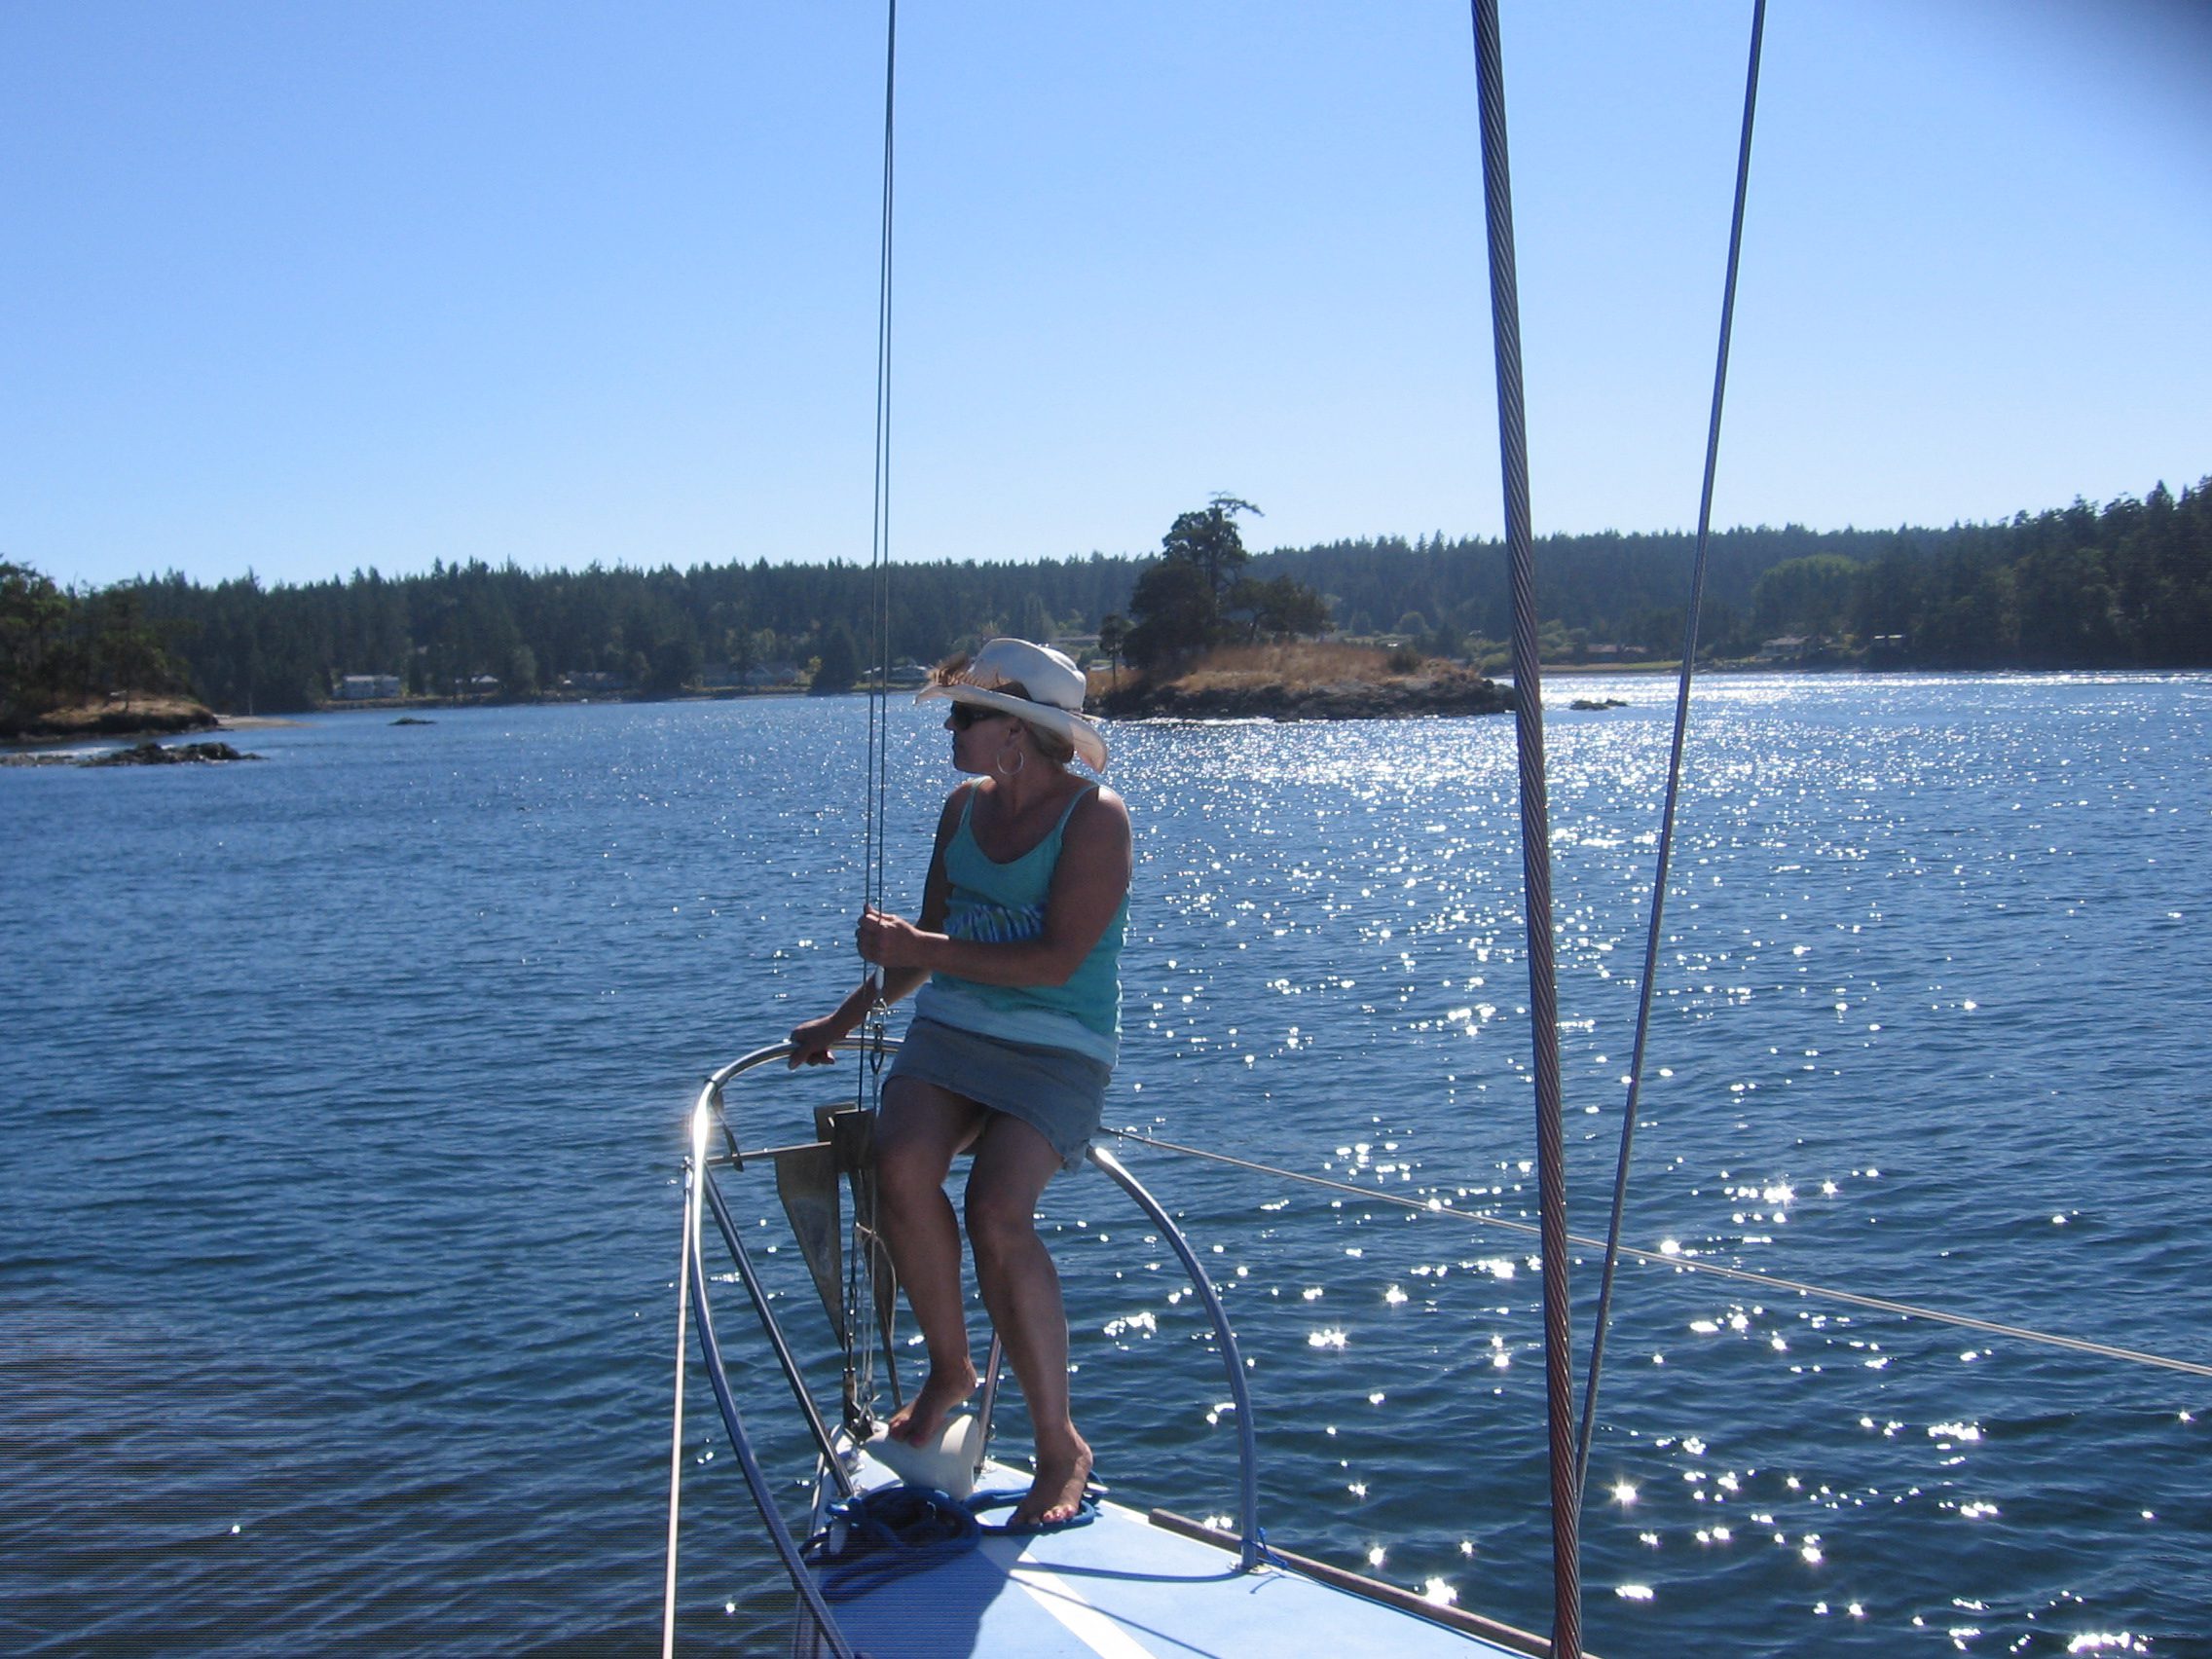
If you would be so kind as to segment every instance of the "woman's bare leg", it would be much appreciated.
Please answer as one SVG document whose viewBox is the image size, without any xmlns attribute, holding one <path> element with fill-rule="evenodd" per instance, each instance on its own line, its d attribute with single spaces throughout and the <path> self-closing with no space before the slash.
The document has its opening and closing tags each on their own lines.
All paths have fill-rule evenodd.
<svg viewBox="0 0 2212 1659">
<path fill-rule="evenodd" d="M 911 1079 L 893 1079 L 885 1085 L 876 1132 L 877 1195 L 883 1234 L 925 1344 L 930 1372 L 920 1390 L 890 1419 L 890 1437 L 917 1444 L 934 1439 L 948 1413 L 974 1390 L 977 1381 L 966 1331 L 960 1271 L 960 1236 L 953 1208 L 942 1188 L 954 1157 L 977 1137 L 986 1115 L 982 1107 L 941 1088 Z"/>
<path fill-rule="evenodd" d="M 1068 1336 L 1059 1279 L 1050 1253 L 1033 1227 L 1037 1199 L 1061 1161 L 1047 1140 L 1029 1124 L 995 1113 L 977 1145 L 965 1198 L 967 1227 L 983 1297 L 1024 1396 L 1037 1437 L 1037 1472 L 1031 1490 L 1013 1514 L 1016 1525 L 1067 1520 L 1077 1514 L 1092 1462 L 1090 1450 L 1072 1423 L 1067 1369 Z"/>
</svg>

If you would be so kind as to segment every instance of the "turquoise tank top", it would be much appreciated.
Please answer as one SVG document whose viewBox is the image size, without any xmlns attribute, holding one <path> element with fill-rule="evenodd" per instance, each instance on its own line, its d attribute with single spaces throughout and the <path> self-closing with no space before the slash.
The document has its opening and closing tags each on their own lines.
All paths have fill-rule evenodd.
<svg viewBox="0 0 2212 1659">
<path fill-rule="evenodd" d="M 1118 1057 L 1121 1023 L 1120 956 L 1125 935 L 1127 901 L 1125 893 L 1105 932 L 1064 985 L 994 986 L 939 972 L 919 990 L 914 1005 L 915 1016 L 1003 1040 L 1077 1051 L 1112 1066 Z M 950 895 L 944 932 L 955 939 L 1006 941 L 1036 938 L 1043 930 L 1047 902 L 1069 818 L 1091 791 L 1080 793 L 1046 838 L 1024 855 L 1004 864 L 988 859 L 976 840 L 970 824 L 977 792 L 970 786 L 957 828 L 944 852 Z"/>
</svg>

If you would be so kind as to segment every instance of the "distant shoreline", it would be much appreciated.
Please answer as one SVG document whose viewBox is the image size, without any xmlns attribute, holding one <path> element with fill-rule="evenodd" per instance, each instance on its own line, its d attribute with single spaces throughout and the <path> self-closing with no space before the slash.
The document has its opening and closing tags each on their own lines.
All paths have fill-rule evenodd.
<svg viewBox="0 0 2212 1659">
<path fill-rule="evenodd" d="M 563 706 L 726 702 L 807 697 L 808 686 L 775 686 L 688 691 L 663 697 L 619 691 L 592 697 L 562 693 L 495 698 L 427 696 L 339 701 L 281 715 L 224 714 L 183 697 L 133 697 L 129 712 L 106 702 L 58 711 L 0 731 L 0 750 L 35 751 L 88 743 L 118 743 L 211 731 L 297 726 L 310 718 L 346 714 L 412 715 L 428 711 Z M 1144 693 L 1126 680 L 1116 689 L 1103 667 L 1091 668 L 1091 708 L 1110 719 L 1349 719 L 1502 712 L 1511 707 L 1511 672 L 1490 679 L 1462 665 L 1436 665 L 1403 684 L 1380 683 L 1335 688 L 1254 680 L 1240 685 Z M 2202 672 L 2153 668 L 1939 668 L 1868 665 L 1860 661 L 1783 663 L 1731 660 L 1699 664 L 1698 675 L 2042 675 Z M 1678 676 L 1678 660 L 1630 663 L 1542 663 L 1543 678 L 1573 676 L 1633 680 Z M 871 687 L 858 683 L 843 695 L 864 696 Z M 1493 687 L 1501 700 L 1492 702 L 1477 686 Z"/>
<path fill-rule="evenodd" d="M 431 709 L 457 709 L 644 703 L 741 701 L 761 698 L 803 697 L 814 693 L 805 685 L 783 685 L 768 687 L 718 687 L 660 695 L 624 691 L 608 691 L 595 694 L 545 692 L 509 696 L 452 696 L 426 695 L 367 699 L 333 699 L 306 713 L 318 715 L 340 713 L 410 713 Z M 857 684 L 849 694 L 858 694 L 869 688 Z"/>
</svg>

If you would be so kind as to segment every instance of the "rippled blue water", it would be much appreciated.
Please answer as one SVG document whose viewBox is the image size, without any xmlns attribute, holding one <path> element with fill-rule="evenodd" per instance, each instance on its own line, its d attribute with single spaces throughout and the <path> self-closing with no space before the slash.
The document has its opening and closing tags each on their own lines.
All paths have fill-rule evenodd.
<svg viewBox="0 0 2212 1659">
<path fill-rule="evenodd" d="M 681 1120 L 700 1077 L 844 989 L 862 856 L 861 704 L 843 701 L 451 712 L 418 729 L 356 714 L 247 734 L 268 764 L 219 769 L 0 771 L 0 1651 L 51 1653 L 645 1651 L 657 1638 Z M 2212 1362 L 2205 985 L 2212 977 L 2212 681 L 1756 678 L 1701 686 L 1628 1231 L 1633 1243 Z M 1586 1524 L 1587 1640 L 1598 1653 L 2212 1651 L 2212 1383 L 1653 1268 L 1624 1273 Z M 1141 828 L 1115 1123 L 1383 1190 L 1532 1216 L 1530 1095 L 1509 721 L 1122 727 L 1115 772 Z M 1523 1624 L 1548 1623 L 1537 1285 L 1526 1238 L 1133 1149 L 1124 1154 L 1209 1252 L 1251 1357 L 1271 1536 Z M 1630 684 L 1631 709 L 1575 715 L 1555 682 L 1550 725 L 1573 1227 L 1602 1233 L 1633 1015 L 1672 686 Z M 1095 1174 L 1047 1195 L 1069 1287 L 1081 1418 L 1120 1496 L 1205 1515 L 1230 1507 L 1234 1439 L 1197 1312 L 1161 1246 Z M 718 1426 L 696 1417 L 686 1518 L 685 1637 L 691 1648 L 763 1646 L 773 1603 Z M 893 759 L 894 886 L 914 887 L 947 769 L 935 722 L 900 710 Z M 1594 1269 L 1576 1278 L 1577 1339 L 1586 1341 Z"/>
</svg>

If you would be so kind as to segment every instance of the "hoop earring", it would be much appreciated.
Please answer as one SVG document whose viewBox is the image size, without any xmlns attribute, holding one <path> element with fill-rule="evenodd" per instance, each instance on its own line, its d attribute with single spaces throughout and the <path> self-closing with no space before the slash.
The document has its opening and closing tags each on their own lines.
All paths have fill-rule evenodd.
<svg viewBox="0 0 2212 1659">
<path fill-rule="evenodd" d="M 1018 748 L 1008 746 L 1000 751 L 994 760 L 994 771 L 1010 779 L 1019 775 L 1026 765 L 1026 753 Z M 1014 754 L 1016 764 L 1010 769 L 1004 764 L 1006 756 L 1010 753 Z"/>
</svg>

